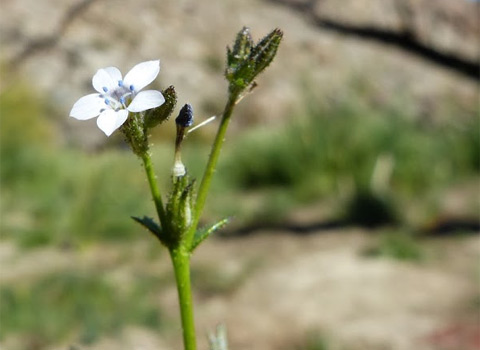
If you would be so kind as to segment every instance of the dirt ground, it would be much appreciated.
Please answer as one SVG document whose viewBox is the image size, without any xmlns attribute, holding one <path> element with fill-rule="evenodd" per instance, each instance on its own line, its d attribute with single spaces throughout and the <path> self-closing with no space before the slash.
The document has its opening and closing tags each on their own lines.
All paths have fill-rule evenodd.
<svg viewBox="0 0 480 350">
<path fill-rule="evenodd" d="M 480 250 L 478 237 L 448 242 L 430 242 L 428 261 L 420 265 L 383 259 L 363 257 L 360 253 L 371 240 L 367 233 L 357 230 L 321 232 L 305 237 L 271 233 L 240 240 L 214 241 L 200 253 L 199 260 L 209 260 L 213 265 L 217 261 L 216 252 L 228 253 L 231 249 L 233 255 L 246 264 L 253 259 L 260 259 L 260 265 L 238 290 L 228 298 L 212 298 L 198 304 L 198 319 L 201 323 L 200 329 L 206 326 L 213 327 L 217 321 L 225 322 L 229 326 L 232 349 L 293 349 L 296 339 L 304 337 L 310 331 L 322 332 L 332 338 L 332 348 L 351 349 L 472 349 L 480 345 L 478 328 L 474 333 L 475 323 L 467 318 L 467 310 L 477 290 L 474 276 Z M 233 268 L 234 262 L 219 258 L 227 263 L 222 268 Z"/>
<path fill-rule="evenodd" d="M 425 251 L 425 259 L 421 262 L 405 262 L 384 258 L 374 258 L 363 255 L 362 251 L 373 244 L 376 235 L 357 229 L 343 229 L 317 232 L 307 235 L 296 235 L 289 232 L 265 232 L 241 238 L 212 239 L 201 247 L 193 260 L 194 269 L 209 269 L 214 277 L 231 284 L 220 292 L 206 288 L 201 282 L 196 284 L 195 307 L 200 349 L 207 349 L 206 334 L 220 323 L 227 325 L 231 350 L 261 349 L 266 350 L 300 349 L 310 334 L 322 334 L 329 344 L 329 349 L 388 349 L 393 350 L 428 349 L 479 349 L 480 337 L 476 299 L 478 295 L 478 264 L 480 253 L 480 237 L 472 236 L 423 240 L 421 244 Z M 32 252 L 29 258 L 21 258 L 12 245 L 3 242 L 0 251 L 2 285 L 20 278 L 35 278 L 45 273 L 81 264 L 82 268 L 111 265 L 112 275 L 124 279 L 131 275 L 127 266 L 111 264 L 123 252 L 113 247 L 106 252 L 102 247 L 72 253 L 50 250 Z M 103 339 L 90 347 L 78 347 L 85 350 L 180 349 L 179 328 L 174 326 L 158 334 L 144 329 L 128 328 L 119 339 Z M 178 324 L 176 290 L 171 285 L 159 294 L 159 306 L 171 316 L 174 324 Z M 150 248 L 151 241 L 143 241 L 128 248 L 132 253 L 130 266 L 137 266 Z M 147 268 L 169 271 L 168 257 L 164 255 Z M 0 349 L 8 349 L 8 344 L 0 344 Z M 61 344 L 58 349 L 66 349 L 68 344 Z"/>
</svg>

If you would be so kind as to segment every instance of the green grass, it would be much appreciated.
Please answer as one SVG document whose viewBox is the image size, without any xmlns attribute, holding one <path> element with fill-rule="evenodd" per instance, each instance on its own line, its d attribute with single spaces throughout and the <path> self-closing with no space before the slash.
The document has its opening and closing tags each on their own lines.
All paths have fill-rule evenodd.
<svg viewBox="0 0 480 350">
<path fill-rule="evenodd" d="M 272 193 L 272 188 L 280 189 L 290 199 L 284 203 L 290 209 L 300 203 L 306 203 L 324 198 L 336 198 L 344 200 L 339 205 L 345 208 L 357 197 L 367 195 L 385 204 L 384 213 L 388 223 L 404 217 L 395 218 L 399 206 L 434 196 L 441 190 L 470 177 L 478 177 L 479 171 L 478 160 L 480 133 L 479 116 L 469 115 L 462 116 L 463 123 L 439 124 L 428 124 L 397 109 L 387 109 L 377 110 L 366 102 L 342 101 L 336 104 L 324 106 L 310 103 L 306 113 L 294 117 L 287 125 L 252 131 L 227 147 L 227 154 L 218 172 L 227 187 L 247 192 L 267 191 Z M 391 174 L 378 184 L 373 180 L 375 170 L 385 159 L 390 162 Z M 264 217 L 268 206 L 258 212 L 258 218 Z M 282 217 L 284 213 L 280 209 L 278 217 Z"/>
<path fill-rule="evenodd" d="M 141 162 L 126 149 L 113 149 L 98 153 L 87 153 L 71 148 L 61 147 L 55 144 L 55 121 L 47 118 L 48 111 L 38 98 L 31 96 L 29 92 L 20 88 L 1 96 L 0 101 L 1 120 L 0 155 L 2 162 L 0 169 L 1 197 L 0 195 L 1 212 L 0 229 L 4 238 L 15 238 L 20 245 L 30 247 L 47 244 L 71 244 L 82 243 L 86 241 L 127 239 L 144 232 L 129 219 L 131 215 L 153 214 L 153 208 L 148 192 L 148 186 L 143 176 Z M 160 174 L 165 174 L 163 178 L 168 179 L 168 168 L 161 168 L 162 148 L 156 152 Z M 29 103 L 21 104 L 24 99 Z"/>
<path fill-rule="evenodd" d="M 234 217 L 233 222 L 246 224 L 255 221 L 278 221 L 297 206 L 326 199 L 337 203 L 338 215 L 360 224 L 401 222 L 406 219 L 403 207 L 413 204 L 426 211 L 427 202 L 436 201 L 441 191 L 469 177 L 478 177 L 480 140 L 478 116 L 464 115 L 457 118 L 464 121 L 447 124 L 428 124 L 396 108 L 375 108 L 365 101 L 358 99 L 324 105 L 308 100 L 304 111 L 285 124 L 253 129 L 240 135 L 231 135 L 223 152 L 207 205 L 206 218 Z M 72 245 L 90 241 L 131 239 L 146 234 L 130 220 L 130 215 L 155 215 L 140 162 L 128 149 L 112 147 L 97 153 L 88 153 L 59 145 L 58 121 L 49 117 L 49 106 L 29 91 L 19 87 L 0 96 L 1 125 L 0 144 L 1 217 L 0 226 L 3 237 L 13 238 L 25 248 L 48 244 Z M 201 139 L 191 138 L 184 145 L 184 161 L 193 175 L 200 178 L 210 148 Z M 172 161 L 171 144 L 159 143 L 153 151 L 161 185 L 167 185 Z M 372 181 L 374 172 L 381 159 L 390 159 L 391 173 L 384 181 L 381 193 Z M 365 201 L 357 201 L 366 197 L 372 199 L 375 210 L 365 210 Z M 163 186 L 164 197 L 168 190 Z"/>
<path fill-rule="evenodd" d="M 114 240 L 128 238 L 139 231 L 130 222 L 130 215 L 151 214 L 150 200 L 145 198 L 149 189 L 141 175 L 142 168 L 136 158 L 125 152 L 113 151 L 91 156 L 73 150 L 47 151 L 32 149 L 28 152 L 32 158 L 25 166 L 19 163 L 15 164 L 15 171 L 18 175 L 2 182 L 2 220 L 1 226 L 4 237 L 15 237 L 23 246 L 35 246 L 39 244 L 73 244 L 79 241 L 110 239 Z M 28 168 L 33 168 L 27 175 Z"/>
<path fill-rule="evenodd" d="M 384 257 L 397 260 L 419 262 L 425 259 L 425 253 L 417 238 L 410 232 L 398 230 L 391 230 L 382 233 L 377 239 L 376 244 L 366 249 L 363 253 L 365 256 L 374 257 Z"/>
<path fill-rule="evenodd" d="M 327 350 L 331 348 L 328 341 L 326 336 L 321 333 L 310 332 L 305 338 L 302 342 L 302 343 L 298 345 L 293 347 L 294 350 Z"/>
<path fill-rule="evenodd" d="M 96 341 L 102 336 L 119 334 L 126 325 L 133 324 L 159 329 L 162 324 L 162 318 L 154 302 L 155 296 L 161 283 L 157 279 L 150 277 L 137 278 L 136 282 L 120 288 L 108 282 L 104 276 L 100 275 L 85 274 L 76 272 L 64 272 L 44 277 L 32 284 L 22 283 L 13 287 L 3 286 L 0 290 L 0 313 L 1 321 L 0 338 L 13 334 L 21 339 L 21 343 L 24 348 L 30 348 L 30 344 L 37 344 L 35 349 L 47 349 L 49 345 L 63 341 L 85 344 L 89 344 Z"/>
<path fill-rule="evenodd" d="M 308 188 L 313 188 L 317 194 L 330 193 L 338 187 L 339 178 L 352 178 L 358 188 L 368 188 L 375 163 L 382 154 L 389 154 L 393 157 L 394 169 L 392 176 L 392 189 L 405 191 L 411 194 L 451 182 L 459 175 L 479 171 L 477 158 L 479 139 L 479 118 L 472 118 L 463 125 L 456 126 L 446 125 L 422 127 L 419 122 L 412 121 L 410 116 L 402 114 L 398 111 L 377 111 L 367 105 L 353 105 L 347 104 L 327 107 L 313 106 L 306 116 L 295 117 L 286 127 L 258 130 L 251 133 L 237 144 L 222 171 L 229 172 L 228 177 L 244 188 L 255 188 L 269 186 L 297 186 L 315 180 Z"/>
</svg>

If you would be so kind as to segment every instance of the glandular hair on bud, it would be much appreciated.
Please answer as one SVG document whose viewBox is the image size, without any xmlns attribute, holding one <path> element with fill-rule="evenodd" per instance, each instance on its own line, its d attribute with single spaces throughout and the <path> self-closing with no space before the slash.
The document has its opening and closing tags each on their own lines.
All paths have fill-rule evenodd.
<svg viewBox="0 0 480 350">
<path fill-rule="evenodd" d="M 191 105 L 187 103 L 187 104 L 184 105 L 180 111 L 178 116 L 175 120 L 177 126 L 185 127 L 183 128 L 189 127 L 193 124 L 194 118 L 193 113 L 193 109 Z"/>
</svg>

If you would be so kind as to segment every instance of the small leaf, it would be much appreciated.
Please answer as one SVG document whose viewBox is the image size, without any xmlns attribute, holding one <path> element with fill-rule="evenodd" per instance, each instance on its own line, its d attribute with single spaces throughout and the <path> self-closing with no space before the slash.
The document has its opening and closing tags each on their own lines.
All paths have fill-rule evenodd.
<svg viewBox="0 0 480 350">
<path fill-rule="evenodd" d="M 161 240 L 161 229 L 160 227 L 152 218 L 145 216 L 142 218 L 132 216 L 132 219 L 139 223 L 140 224 L 147 229 L 158 238 Z"/>
<path fill-rule="evenodd" d="M 200 230 L 195 232 L 195 234 L 190 251 L 193 252 L 200 243 L 201 243 L 213 233 L 227 225 L 230 219 L 226 218 L 216 223 L 207 229 Z"/>
</svg>

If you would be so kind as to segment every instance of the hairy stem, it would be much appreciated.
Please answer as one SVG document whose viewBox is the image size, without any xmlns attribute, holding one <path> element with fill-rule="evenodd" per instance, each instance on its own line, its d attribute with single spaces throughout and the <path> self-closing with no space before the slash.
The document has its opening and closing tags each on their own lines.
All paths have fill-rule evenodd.
<svg viewBox="0 0 480 350">
<path fill-rule="evenodd" d="M 182 331 L 183 335 L 184 347 L 185 350 L 195 350 L 196 348 L 195 326 L 194 321 L 190 274 L 190 266 L 189 253 L 181 246 L 178 248 L 170 249 L 170 254 L 174 268 L 181 315 Z"/>
</svg>

